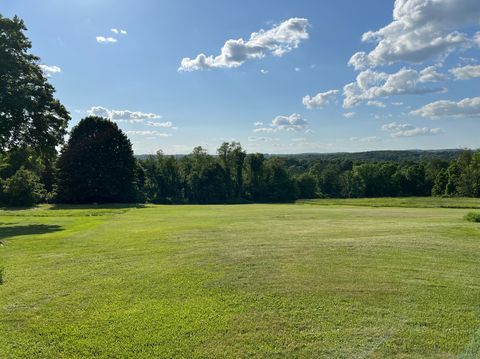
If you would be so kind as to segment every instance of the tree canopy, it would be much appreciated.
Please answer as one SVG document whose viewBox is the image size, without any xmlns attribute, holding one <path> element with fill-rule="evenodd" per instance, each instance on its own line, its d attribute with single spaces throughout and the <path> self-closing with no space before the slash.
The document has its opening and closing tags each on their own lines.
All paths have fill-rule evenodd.
<svg viewBox="0 0 480 359">
<path fill-rule="evenodd" d="M 131 144 L 127 136 L 118 128 L 117 124 L 104 118 L 91 116 L 83 119 L 73 128 L 68 142 L 61 152 L 58 162 L 58 198 L 59 202 L 80 203 L 131 202 L 135 200 L 135 183 L 136 165 Z"/>
<path fill-rule="evenodd" d="M 43 154 L 50 155 L 55 152 L 56 147 L 63 142 L 68 122 L 70 118 L 68 111 L 54 96 L 55 89 L 48 82 L 39 65 L 39 57 L 29 53 L 32 45 L 25 34 L 26 28 L 23 21 L 17 17 L 11 19 L 0 16 L 0 152 L 5 152 L 12 149 L 28 146 Z"/>
</svg>

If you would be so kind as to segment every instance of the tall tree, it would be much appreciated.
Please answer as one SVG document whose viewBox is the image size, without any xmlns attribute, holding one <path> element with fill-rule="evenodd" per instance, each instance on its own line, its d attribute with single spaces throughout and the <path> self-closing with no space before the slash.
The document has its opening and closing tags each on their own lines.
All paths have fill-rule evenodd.
<svg viewBox="0 0 480 359">
<path fill-rule="evenodd" d="M 70 116 L 65 108 L 54 96 L 55 89 L 49 84 L 38 63 L 40 58 L 30 53 L 31 43 L 25 35 L 26 28 L 24 22 L 16 16 L 12 19 L 6 18 L 0 15 L 0 152 L 5 152 L 12 149 L 28 146 L 40 153 L 46 155 L 52 155 L 55 151 L 56 146 L 62 144 Z"/>
<path fill-rule="evenodd" d="M 225 142 L 218 148 L 217 153 L 221 164 L 225 171 L 226 177 L 227 192 L 229 196 L 235 199 L 239 199 L 243 193 L 243 178 L 242 173 L 243 165 L 246 155 L 246 153 L 238 142 L 233 142 L 231 143 Z"/>
<path fill-rule="evenodd" d="M 58 191 L 59 201 L 68 203 L 115 202 L 131 202 L 135 200 L 135 181 L 136 165 L 131 144 L 128 138 L 118 127 L 114 122 L 98 117 L 87 117 L 72 129 L 71 135 L 66 146 L 62 151 L 58 163 Z"/>
<path fill-rule="evenodd" d="M 243 169 L 243 175 L 245 195 L 248 200 L 254 201 L 258 201 L 265 197 L 265 181 L 264 177 L 265 175 L 264 166 L 265 158 L 263 154 L 259 153 L 253 154 L 248 154 L 245 159 Z"/>
</svg>

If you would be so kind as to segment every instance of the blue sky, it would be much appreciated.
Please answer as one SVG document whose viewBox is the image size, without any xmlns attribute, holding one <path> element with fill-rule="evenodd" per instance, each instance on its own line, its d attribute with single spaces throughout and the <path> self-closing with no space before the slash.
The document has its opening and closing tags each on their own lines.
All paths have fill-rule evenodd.
<svg viewBox="0 0 480 359">
<path fill-rule="evenodd" d="M 195 145 L 202 145 L 213 153 L 222 141 L 239 140 L 247 150 L 274 153 L 329 152 L 389 149 L 480 148 L 480 2 L 476 0 L 438 0 L 300 1 L 234 1 L 84 0 L 17 0 L 1 3 L 0 12 L 5 16 L 18 15 L 25 20 L 33 47 L 56 89 L 58 97 L 73 115 L 72 126 L 89 113 L 100 114 L 117 121 L 130 137 L 136 153 L 152 153 L 160 149 L 167 153 L 188 153 Z"/>
</svg>

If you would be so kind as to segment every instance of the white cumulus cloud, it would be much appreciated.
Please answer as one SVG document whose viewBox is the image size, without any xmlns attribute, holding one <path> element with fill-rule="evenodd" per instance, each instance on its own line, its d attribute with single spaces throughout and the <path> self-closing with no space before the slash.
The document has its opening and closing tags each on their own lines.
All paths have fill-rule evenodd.
<svg viewBox="0 0 480 359">
<path fill-rule="evenodd" d="M 299 131 L 304 130 L 307 132 L 309 131 L 308 127 L 309 123 L 307 120 L 303 119 L 300 114 L 295 113 L 289 116 L 279 116 L 275 117 L 269 125 L 264 127 L 259 127 L 264 125 L 260 122 L 255 123 L 256 128 L 253 129 L 253 132 L 258 133 L 274 133 L 278 131 L 284 130 L 289 131 Z"/>
<path fill-rule="evenodd" d="M 472 98 L 466 98 L 458 102 L 447 100 L 436 101 L 428 104 L 410 113 L 413 115 L 435 119 L 444 117 L 461 118 L 459 117 L 476 118 L 480 118 L 480 97 L 476 97 Z"/>
<path fill-rule="evenodd" d="M 425 82 L 429 82 L 430 79 L 422 78 L 421 72 L 412 69 L 402 68 L 398 72 L 391 74 L 380 72 L 376 72 L 370 69 L 360 72 L 357 77 L 355 82 L 345 85 L 343 94 L 345 95 L 343 106 L 349 108 L 363 101 L 367 101 L 389 96 L 402 95 L 409 95 L 442 92 L 446 90 L 442 88 L 435 88 L 420 86 L 419 85 Z"/>
<path fill-rule="evenodd" d="M 93 116 L 97 116 L 107 118 L 113 121 L 120 122 L 138 123 L 143 122 L 146 120 L 158 119 L 162 117 L 157 114 L 151 113 L 147 113 L 125 110 L 110 110 L 104 107 L 100 106 L 95 106 L 87 111 L 88 115 Z M 166 126 L 160 126 L 163 127 L 168 127 Z"/>
<path fill-rule="evenodd" d="M 50 77 L 54 74 L 59 73 L 63 70 L 59 67 L 54 65 L 55 66 L 42 65 L 44 64 L 40 65 L 39 66 L 44 74 L 48 77 Z"/>
<path fill-rule="evenodd" d="M 331 90 L 326 92 L 320 93 L 312 97 L 308 95 L 304 97 L 303 97 L 302 101 L 305 106 L 309 109 L 322 108 L 329 104 L 331 100 L 335 99 L 337 95 L 340 92 L 337 90 Z"/>
<path fill-rule="evenodd" d="M 470 38 L 464 33 L 460 32 L 467 26 L 480 24 L 480 1 L 476 0 L 395 0 L 393 14 L 393 21 L 386 26 L 376 31 L 370 31 L 363 34 L 362 41 L 376 43 L 376 47 L 370 52 L 358 52 L 350 59 L 349 64 L 357 69 L 361 69 L 400 62 L 420 63 L 432 57 L 443 57 L 460 47 L 472 46 L 474 40 Z"/>
<path fill-rule="evenodd" d="M 433 82 L 444 81 L 448 79 L 448 75 L 440 73 L 437 70 L 437 66 L 429 66 L 421 71 L 419 81 L 424 83 L 429 82 Z"/>
<path fill-rule="evenodd" d="M 480 65 L 466 65 L 466 66 L 454 68 L 450 70 L 449 71 L 454 75 L 455 79 L 460 80 L 467 80 L 476 78 L 480 78 Z"/>
<path fill-rule="evenodd" d="M 308 31 L 309 23 L 307 19 L 301 18 L 292 18 L 285 21 L 269 30 L 262 30 L 252 33 L 248 40 L 240 39 L 233 39 L 227 40 L 221 50 L 220 55 L 216 56 L 212 55 L 208 56 L 202 53 L 193 58 L 183 58 L 178 71 L 191 71 L 218 68 L 232 68 L 241 66 L 246 61 L 250 59 L 257 59 L 262 58 L 269 54 L 276 56 L 281 56 L 298 47 L 301 41 L 308 39 L 309 36 Z"/>
<path fill-rule="evenodd" d="M 308 127 L 308 120 L 303 119 L 301 115 L 295 113 L 289 116 L 277 116 L 272 122 L 271 126 L 278 129 L 282 130 L 293 131 L 297 131 L 305 129 Z"/>
</svg>

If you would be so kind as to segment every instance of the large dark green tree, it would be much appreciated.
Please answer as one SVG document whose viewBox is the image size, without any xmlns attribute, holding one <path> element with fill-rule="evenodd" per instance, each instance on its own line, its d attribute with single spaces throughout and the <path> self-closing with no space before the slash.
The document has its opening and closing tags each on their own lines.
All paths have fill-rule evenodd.
<svg viewBox="0 0 480 359">
<path fill-rule="evenodd" d="M 73 128 L 67 144 L 62 151 L 58 163 L 58 201 L 69 203 L 89 203 L 96 202 L 100 203 L 115 202 L 127 203 L 135 201 L 135 181 L 136 165 L 131 144 L 127 137 L 114 122 L 98 117 L 87 117 Z"/>
<path fill-rule="evenodd" d="M 55 151 L 56 146 L 62 143 L 70 117 L 68 112 L 60 102 L 54 98 L 54 87 L 49 84 L 38 63 L 40 58 L 28 52 L 32 46 L 25 34 L 26 28 L 23 21 L 17 17 L 11 19 L 0 16 L 0 154 L 16 148 L 30 147 L 42 155 L 52 155 Z"/>
</svg>

